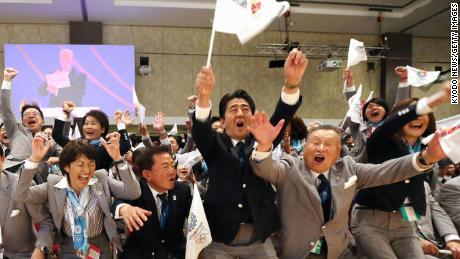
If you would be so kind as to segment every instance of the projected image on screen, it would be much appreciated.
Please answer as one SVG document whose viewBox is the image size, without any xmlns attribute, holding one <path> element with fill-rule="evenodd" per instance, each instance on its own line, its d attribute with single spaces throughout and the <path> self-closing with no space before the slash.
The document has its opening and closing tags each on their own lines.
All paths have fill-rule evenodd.
<svg viewBox="0 0 460 259">
<path fill-rule="evenodd" d="M 53 116 L 61 110 L 63 101 L 71 100 L 79 107 L 85 107 L 98 108 L 110 115 L 117 109 L 127 109 L 133 112 L 132 94 L 135 79 L 134 50 L 134 46 L 90 45 L 20 45 L 6 44 L 5 49 L 5 67 L 12 67 L 20 72 L 14 80 L 12 91 L 12 99 L 13 109 L 19 117 L 19 106 L 21 101 L 34 102 L 44 108 L 45 116 Z"/>
</svg>

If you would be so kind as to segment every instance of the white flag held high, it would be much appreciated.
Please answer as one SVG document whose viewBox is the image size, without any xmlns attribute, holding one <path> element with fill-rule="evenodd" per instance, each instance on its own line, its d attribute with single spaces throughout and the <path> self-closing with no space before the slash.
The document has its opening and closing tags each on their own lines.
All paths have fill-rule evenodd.
<svg viewBox="0 0 460 259">
<path fill-rule="evenodd" d="M 365 48 L 363 42 L 358 41 L 354 39 L 350 39 L 350 43 L 349 47 L 347 64 L 347 68 L 349 68 L 361 62 L 361 61 L 365 61 L 367 60 L 367 56 Z"/>
<path fill-rule="evenodd" d="M 445 154 L 456 164 L 460 162 L 460 122 L 454 126 L 449 129 L 447 135 L 442 137 L 440 140 L 440 144 Z"/>
<path fill-rule="evenodd" d="M 139 122 L 143 124 L 145 119 L 145 113 L 146 109 L 139 101 L 135 90 L 133 87 L 133 103 L 135 106 L 136 116 L 139 117 Z"/>
<path fill-rule="evenodd" d="M 202 249 L 209 245 L 212 241 L 211 233 L 199 193 L 198 188 L 195 183 L 194 186 L 193 197 L 188 219 L 187 241 L 186 246 L 186 254 L 185 259 L 196 259 Z"/>
<path fill-rule="evenodd" d="M 415 87 L 424 86 L 422 85 L 427 85 L 433 82 L 439 77 L 440 71 L 426 71 L 418 69 L 408 66 L 406 66 L 408 77 L 408 81 L 406 82 Z"/>
<path fill-rule="evenodd" d="M 225 33 L 236 34 L 241 44 L 245 44 L 268 27 L 275 18 L 280 16 L 289 10 L 289 3 L 285 1 L 281 2 L 277 2 L 276 0 L 217 0 L 216 5 L 213 24 L 213 30 Z"/>
<path fill-rule="evenodd" d="M 173 136 L 178 134 L 178 131 L 177 124 L 175 123 L 172 128 L 167 134 L 168 135 L 173 135 Z"/>
<path fill-rule="evenodd" d="M 361 107 L 361 98 L 362 90 L 362 86 L 361 84 L 355 94 L 348 101 L 349 105 L 349 109 L 346 116 L 350 117 L 351 121 L 356 123 L 363 124 L 362 112 Z"/>
</svg>

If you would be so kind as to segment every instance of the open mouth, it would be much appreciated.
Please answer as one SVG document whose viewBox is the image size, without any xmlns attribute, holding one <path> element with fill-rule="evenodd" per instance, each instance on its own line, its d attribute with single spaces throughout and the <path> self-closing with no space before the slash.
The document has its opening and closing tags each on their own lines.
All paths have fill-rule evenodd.
<svg viewBox="0 0 460 259">
<path fill-rule="evenodd" d="M 170 182 L 175 182 L 175 176 L 170 178 L 167 180 Z"/>
<path fill-rule="evenodd" d="M 237 128 L 243 128 L 244 126 L 244 122 L 242 121 L 238 121 L 236 124 Z"/>
<path fill-rule="evenodd" d="M 33 120 L 29 120 L 28 123 L 30 126 L 35 126 L 37 123 L 34 119 Z"/>
<path fill-rule="evenodd" d="M 422 123 L 410 123 L 409 126 L 409 128 L 416 129 L 420 129 L 424 126 L 423 125 Z"/>
<path fill-rule="evenodd" d="M 86 184 L 88 184 L 90 179 L 90 177 L 85 175 L 81 175 L 77 178 L 79 179 L 81 183 Z"/>
<path fill-rule="evenodd" d="M 322 163 L 325 159 L 324 156 L 320 155 L 316 155 L 314 158 L 314 161 L 318 163 Z"/>
<path fill-rule="evenodd" d="M 372 111 L 371 113 L 371 117 L 375 117 L 379 116 L 379 112 L 377 111 Z"/>
</svg>

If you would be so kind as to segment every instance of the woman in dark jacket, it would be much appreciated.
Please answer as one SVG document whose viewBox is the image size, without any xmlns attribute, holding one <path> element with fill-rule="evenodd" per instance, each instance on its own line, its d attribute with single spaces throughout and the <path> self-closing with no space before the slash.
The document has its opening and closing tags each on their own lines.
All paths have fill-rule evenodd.
<svg viewBox="0 0 460 259">
<path fill-rule="evenodd" d="M 108 117 L 104 112 L 97 110 L 89 110 L 83 118 L 83 126 L 82 139 L 84 139 L 96 148 L 97 152 L 96 163 L 96 170 L 101 169 L 109 170 L 112 165 L 113 160 L 107 152 L 100 142 L 100 137 L 105 138 L 109 130 L 109 122 Z M 63 115 L 55 119 L 55 123 L 53 128 L 52 137 L 62 148 L 71 141 L 64 133 L 64 126 L 75 106 L 72 102 L 69 101 L 64 104 Z M 131 147 L 125 124 L 121 119 L 121 112 L 117 112 L 115 115 L 115 120 L 117 124 L 118 132 L 120 135 L 120 152 L 123 156 Z"/>
<path fill-rule="evenodd" d="M 427 175 L 420 175 L 389 185 L 365 189 L 358 192 L 351 228 L 356 240 L 361 255 L 371 258 L 425 258 L 414 228 L 415 221 L 421 216 L 425 215 L 426 205 L 424 187 L 423 182 Z M 443 88 L 440 92 L 432 96 L 419 100 L 415 98 L 402 100 L 393 108 L 388 117 L 381 126 L 376 129 L 367 142 L 366 146 L 369 163 L 377 164 L 412 153 L 422 152 L 424 146 L 421 142 L 422 138 L 435 132 L 435 119 L 430 109 L 449 100 L 450 92 L 447 88 Z M 420 161 L 421 164 L 429 164 L 431 161 Z"/>
</svg>

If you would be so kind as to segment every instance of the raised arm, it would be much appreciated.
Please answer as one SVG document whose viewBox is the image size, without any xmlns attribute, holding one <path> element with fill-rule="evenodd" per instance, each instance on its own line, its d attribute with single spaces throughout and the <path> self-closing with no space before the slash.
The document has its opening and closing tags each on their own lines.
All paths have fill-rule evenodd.
<svg viewBox="0 0 460 259">
<path fill-rule="evenodd" d="M 16 119 L 11 107 L 11 93 L 12 81 L 18 73 L 14 68 L 5 68 L 4 73 L 3 82 L 1 88 L 0 112 L 0 115 L 3 121 L 4 126 L 8 136 L 13 136 L 14 132 L 18 126 Z"/>
<path fill-rule="evenodd" d="M 344 89 L 344 94 L 346 98 L 347 102 L 354 94 L 355 96 L 356 92 L 355 86 L 353 80 L 353 75 L 350 69 L 345 69 L 343 73 L 343 79 L 345 80 L 345 84 L 346 86 Z"/>
<path fill-rule="evenodd" d="M 70 141 L 67 134 L 65 134 L 65 128 L 68 123 L 69 125 L 70 115 L 75 107 L 74 103 L 70 101 L 65 101 L 63 104 L 63 109 L 62 114 L 55 119 L 55 121 L 52 133 L 52 137 L 56 143 L 63 147 Z"/>
<path fill-rule="evenodd" d="M 399 83 L 396 91 L 395 104 L 404 99 L 410 98 L 410 86 L 407 82 L 408 80 L 408 76 L 406 67 L 401 66 L 397 66 L 395 69 L 395 73 L 398 77 L 399 79 Z"/>
<path fill-rule="evenodd" d="M 122 112 L 118 110 L 116 110 L 114 118 L 115 118 L 115 122 L 117 125 L 118 132 L 120 135 L 120 143 L 119 141 L 120 149 L 120 154 L 123 155 L 132 148 L 131 147 L 131 146 L 127 130 L 127 127 L 132 124 L 132 119 L 130 116 L 129 111 Z"/>
</svg>

